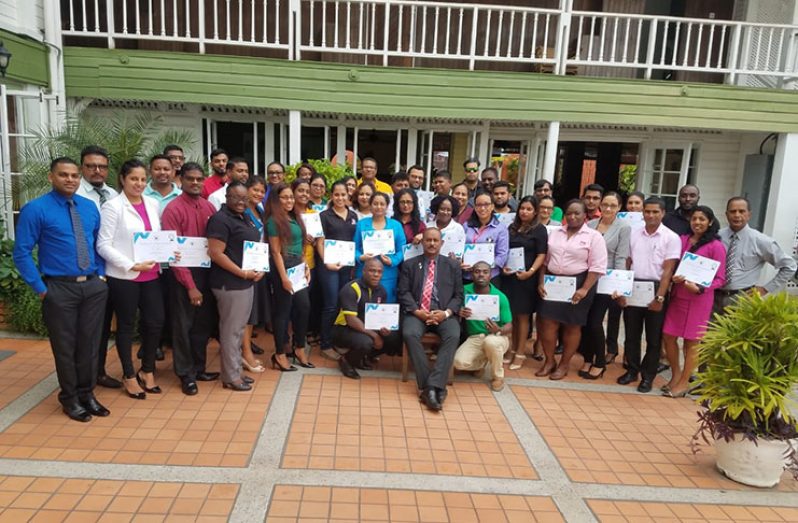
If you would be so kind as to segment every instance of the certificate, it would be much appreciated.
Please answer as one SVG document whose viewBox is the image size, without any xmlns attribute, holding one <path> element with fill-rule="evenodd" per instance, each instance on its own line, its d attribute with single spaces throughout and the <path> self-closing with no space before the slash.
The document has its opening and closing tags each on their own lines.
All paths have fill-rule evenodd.
<svg viewBox="0 0 798 523">
<path fill-rule="evenodd" d="M 468 320 L 488 320 L 499 321 L 500 316 L 499 307 L 499 295 L 465 294 L 464 307 L 469 309 L 472 313 Z"/>
<path fill-rule="evenodd" d="M 423 246 L 420 242 L 419 244 L 407 243 L 403 248 L 403 259 L 408 260 L 419 256 L 423 254 Z"/>
<path fill-rule="evenodd" d="M 293 292 L 295 293 L 303 289 L 308 287 L 309 283 L 306 278 L 305 271 L 306 266 L 304 262 L 298 265 L 287 269 L 286 273 L 292 285 Z"/>
<path fill-rule="evenodd" d="M 627 306 L 638 307 L 648 307 L 651 302 L 655 299 L 655 282 L 639 282 L 637 281 L 633 283 L 633 289 L 632 294 L 628 297 L 626 299 Z"/>
<path fill-rule="evenodd" d="M 302 217 L 305 227 L 307 235 L 316 238 L 323 237 L 324 234 L 319 213 L 304 213 Z"/>
<path fill-rule="evenodd" d="M 208 268 L 212 265 L 208 252 L 208 243 L 207 238 L 201 237 L 190 237 L 176 236 L 177 246 L 177 250 L 180 254 L 180 260 L 172 263 L 171 265 L 177 267 L 191 267 Z"/>
<path fill-rule="evenodd" d="M 623 270 L 615 270 L 611 269 L 606 271 L 606 275 L 598 279 L 597 293 L 602 294 L 611 295 L 617 292 L 619 295 L 627 297 L 631 296 L 633 290 L 634 276 L 633 271 Z"/>
<path fill-rule="evenodd" d="M 153 261 L 157 263 L 167 263 L 175 260 L 175 251 L 177 251 L 177 235 L 175 231 L 157 231 L 153 232 L 133 232 L 133 239 L 134 263 Z"/>
<path fill-rule="evenodd" d="M 465 232 L 458 233 L 454 232 L 446 232 L 442 234 L 442 244 L 440 254 L 445 256 L 449 256 L 449 254 L 454 254 L 455 257 L 462 258 L 464 252 L 466 241 Z"/>
<path fill-rule="evenodd" d="M 703 287 L 709 287 L 714 279 L 721 262 L 688 252 L 685 252 L 674 275 L 677 276 L 681 275 L 688 281 L 695 283 Z"/>
<path fill-rule="evenodd" d="M 471 266 L 480 261 L 487 262 L 492 268 L 494 264 L 494 243 L 473 243 L 465 245 L 463 257 L 463 264 Z"/>
<path fill-rule="evenodd" d="M 336 240 L 324 240 L 324 263 L 330 265 L 355 266 L 355 243 L 350 241 Z"/>
<path fill-rule="evenodd" d="M 497 213 L 495 214 L 499 222 L 504 225 L 509 227 L 515 219 L 517 213 L 511 212 L 506 213 Z"/>
<path fill-rule="evenodd" d="M 435 198 L 435 194 L 433 191 L 418 190 L 416 193 L 419 203 L 419 208 L 420 214 L 422 218 L 428 214 L 429 214 L 430 210 L 431 201 Z"/>
<path fill-rule="evenodd" d="M 399 331 L 399 304 L 389 304 L 365 303 L 365 328 L 371 330 L 379 330 L 383 328 L 393 331 Z"/>
<path fill-rule="evenodd" d="M 546 226 L 547 232 L 547 234 L 550 235 L 555 231 L 562 228 L 562 226 L 560 225 L 548 225 Z"/>
<path fill-rule="evenodd" d="M 622 222 L 627 224 L 633 228 L 639 228 L 645 226 L 642 212 L 618 212 L 617 215 L 617 219 Z"/>
<path fill-rule="evenodd" d="M 516 248 L 511 248 L 509 251 L 508 259 L 505 267 L 511 270 L 516 271 L 526 271 L 525 262 L 524 247 L 518 247 Z"/>
<path fill-rule="evenodd" d="M 241 269 L 245 271 L 250 270 L 260 272 L 269 272 L 269 244 L 261 242 L 245 241 L 244 242 L 242 265 Z"/>
<path fill-rule="evenodd" d="M 362 233 L 363 247 L 364 254 L 380 255 L 395 254 L 394 234 L 392 229 L 385 229 L 383 230 L 375 230 L 365 231 Z"/>
<path fill-rule="evenodd" d="M 544 287 L 546 294 L 545 300 L 549 301 L 566 302 L 571 302 L 573 295 L 576 291 L 576 278 L 564 276 L 544 275 Z"/>
</svg>

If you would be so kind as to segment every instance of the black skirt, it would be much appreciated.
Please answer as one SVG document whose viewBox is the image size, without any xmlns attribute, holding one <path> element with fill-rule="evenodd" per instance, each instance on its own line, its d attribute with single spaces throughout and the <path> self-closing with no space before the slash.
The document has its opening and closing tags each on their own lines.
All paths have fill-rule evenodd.
<svg viewBox="0 0 798 523">
<path fill-rule="evenodd" d="M 520 315 L 531 314 L 537 311 L 540 299 L 537 288 L 539 279 L 537 274 L 535 274 L 527 280 L 520 280 L 514 275 L 501 275 L 501 288 L 509 300 L 511 310 L 514 315 Z"/>
<path fill-rule="evenodd" d="M 569 302 L 564 302 L 548 301 L 544 299 L 540 300 L 537 311 L 540 317 L 560 322 L 566 325 L 586 326 L 588 314 L 593 302 L 596 292 L 596 285 L 594 285 L 587 294 L 579 303 L 575 305 Z M 584 283 L 589 273 L 585 272 L 578 275 L 554 275 L 557 276 L 574 276 L 576 279 L 576 288 L 579 289 Z"/>
</svg>

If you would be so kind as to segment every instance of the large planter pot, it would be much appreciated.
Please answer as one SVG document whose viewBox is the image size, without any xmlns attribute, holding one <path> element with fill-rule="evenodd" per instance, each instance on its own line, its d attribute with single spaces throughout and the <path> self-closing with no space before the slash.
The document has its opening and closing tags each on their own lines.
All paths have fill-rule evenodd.
<svg viewBox="0 0 798 523">
<path fill-rule="evenodd" d="M 790 449 L 789 441 L 759 438 L 756 443 L 746 439 L 741 434 L 736 434 L 734 440 L 727 442 L 722 439 L 715 440 L 716 464 L 719 470 L 730 479 L 748 485 L 758 487 L 772 487 L 778 484 L 787 463 L 786 456 Z"/>
</svg>

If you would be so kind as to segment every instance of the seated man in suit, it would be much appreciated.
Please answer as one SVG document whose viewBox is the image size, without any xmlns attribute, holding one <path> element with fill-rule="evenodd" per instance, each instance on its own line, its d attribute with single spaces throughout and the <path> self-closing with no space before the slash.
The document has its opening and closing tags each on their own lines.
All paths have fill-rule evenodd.
<svg viewBox="0 0 798 523">
<path fill-rule="evenodd" d="M 460 327 L 457 316 L 463 301 L 462 276 L 459 261 L 439 254 L 442 243 L 440 229 L 429 228 L 424 231 L 422 242 L 424 252 L 423 256 L 406 261 L 402 266 L 397 289 L 398 298 L 404 314 L 403 337 L 414 366 L 421 401 L 432 410 L 439 411 L 446 396 L 446 386 L 455 351 L 459 343 Z M 430 371 L 421 339 L 428 330 L 440 335 L 441 343 L 434 366 Z"/>
<path fill-rule="evenodd" d="M 343 287 L 339 294 L 339 312 L 333 327 L 332 337 L 334 346 L 350 350 L 338 360 L 343 375 L 352 379 L 361 379 L 356 369 L 372 370 L 367 360 L 377 352 L 390 352 L 389 348 L 397 348 L 400 342 L 398 331 L 391 331 L 384 328 L 378 331 L 365 329 L 365 309 L 367 303 L 387 303 L 387 294 L 380 282 L 383 272 L 383 266 L 377 257 L 365 261 L 362 278 L 354 280 Z"/>
<path fill-rule="evenodd" d="M 491 295 L 497 297 L 498 307 L 498 320 L 485 319 L 481 320 L 469 319 L 472 315 L 472 310 L 467 307 L 468 303 L 460 309 L 459 315 L 466 320 L 465 324 L 468 337 L 456 352 L 454 361 L 455 369 L 469 371 L 479 371 L 483 369 L 490 363 L 492 373 L 491 388 L 497 392 L 504 388 L 504 378 L 503 357 L 510 344 L 509 338 L 512 333 L 512 315 L 508 298 L 490 282 L 491 267 L 488 263 L 481 261 L 473 264 L 472 271 L 473 283 L 465 285 L 464 292 L 468 301 L 467 295 Z"/>
</svg>

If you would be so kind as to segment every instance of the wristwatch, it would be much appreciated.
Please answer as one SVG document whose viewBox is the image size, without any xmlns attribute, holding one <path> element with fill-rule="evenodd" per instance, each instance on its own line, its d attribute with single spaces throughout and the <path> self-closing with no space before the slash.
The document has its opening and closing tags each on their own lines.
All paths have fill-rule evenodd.
<svg viewBox="0 0 798 523">
<path fill-rule="evenodd" d="M 665 297 L 663 296 L 657 295 L 655 298 L 658 303 L 664 303 L 665 299 Z"/>
<path fill-rule="evenodd" d="M 447 319 L 452 315 L 452 312 L 448 309 L 444 311 Z"/>
</svg>

